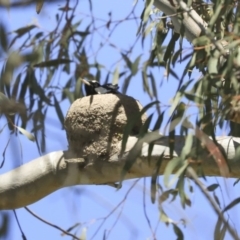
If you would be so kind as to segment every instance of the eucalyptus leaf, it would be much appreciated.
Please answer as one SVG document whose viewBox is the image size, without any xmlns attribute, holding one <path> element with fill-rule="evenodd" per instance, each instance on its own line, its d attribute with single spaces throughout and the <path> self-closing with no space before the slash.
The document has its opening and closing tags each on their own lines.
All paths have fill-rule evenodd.
<svg viewBox="0 0 240 240">
<path fill-rule="evenodd" d="M 17 129 L 30 140 L 34 142 L 35 140 L 35 138 L 31 133 L 24 129 L 20 127 L 16 126 Z"/>
</svg>

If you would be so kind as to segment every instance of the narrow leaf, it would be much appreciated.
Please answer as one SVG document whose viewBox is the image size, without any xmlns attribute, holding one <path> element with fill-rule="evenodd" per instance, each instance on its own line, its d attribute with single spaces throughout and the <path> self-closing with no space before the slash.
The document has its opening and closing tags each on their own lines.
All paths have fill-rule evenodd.
<svg viewBox="0 0 240 240">
<path fill-rule="evenodd" d="M 209 152 L 213 157 L 220 170 L 220 174 L 224 177 L 228 177 L 229 175 L 229 168 L 225 158 L 220 150 L 216 144 L 202 131 L 197 127 L 196 128 L 196 136 L 202 143 L 206 147 Z"/>
<path fill-rule="evenodd" d="M 72 60 L 68 59 L 55 59 L 47 61 L 46 61 L 38 63 L 39 64 L 35 64 L 32 66 L 37 67 L 46 67 L 59 66 L 61 64 L 67 64 L 72 62 Z"/>
<path fill-rule="evenodd" d="M 219 186 L 219 184 L 213 184 L 207 187 L 208 192 L 209 191 L 213 191 L 216 190 Z"/>
<path fill-rule="evenodd" d="M 54 103 L 55 109 L 57 113 L 59 119 L 62 125 L 62 128 L 64 128 L 64 116 L 61 109 L 58 101 L 56 97 L 54 95 Z"/>
<path fill-rule="evenodd" d="M 35 141 L 35 137 L 29 132 L 22 128 L 18 126 L 16 126 L 17 129 L 30 140 L 34 142 Z"/>
</svg>

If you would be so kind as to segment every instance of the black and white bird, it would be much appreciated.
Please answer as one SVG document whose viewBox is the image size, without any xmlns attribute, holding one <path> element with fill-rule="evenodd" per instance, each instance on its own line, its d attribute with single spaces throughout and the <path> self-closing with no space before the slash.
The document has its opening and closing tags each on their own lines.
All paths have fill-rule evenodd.
<svg viewBox="0 0 240 240">
<path fill-rule="evenodd" d="M 95 80 L 92 80 L 88 81 L 84 79 L 81 79 L 84 84 L 85 84 L 85 88 L 86 96 L 94 95 L 99 94 L 108 94 L 110 93 L 117 94 L 120 92 L 118 91 L 119 87 L 118 84 L 111 84 L 109 83 L 101 85 L 100 83 Z"/>
</svg>

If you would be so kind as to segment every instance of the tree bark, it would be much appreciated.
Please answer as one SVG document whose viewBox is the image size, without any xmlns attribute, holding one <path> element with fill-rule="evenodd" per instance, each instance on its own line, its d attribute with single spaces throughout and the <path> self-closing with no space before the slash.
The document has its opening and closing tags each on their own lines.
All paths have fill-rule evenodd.
<svg viewBox="0 0 240 240">
<path fill-rule="evenodd" d="M 77 185 L 102 184 L 108 184 L 120 182 L 123 168 L 127 161 L 133 160 L 128 158 L 128 154 L 137 141 L 137 137 L 129 137 L 126 151 L 121 159 L 116 155 L 107 161 L 100 160 L 90 164 L 84 164 L 84 160 L 80 158 L 76 159 L 69 158 L 66 152 L 60 151 L 53 152 L 36 159 L 0 176 L 0 209 L 13 209 L 22 207 L 33 203 L 61 188 Z M 159 160 L 159 156 L 163 153 L 162 165 L 159 171 L 159 175 L 163 174 L 167 164 L 170 160 L 170 156 L 167 137 L 162 137 L 154 147 L 153 149 L 150 163 L 148 163 L 148 144 L 144 144 L 140 154 L 129 171 L 124 176 L 124 180 L 142 177 L 147 177 L 151 176 L 156 168 L 157 161 Z M 230 177 L 240 177 L 240 159 L 234 159 L 236 150 L 240 142 L 240 138 L 226 137 L 217 137 L 218 142 L 224 149 L 227 156 L 230 169 Z M 210 156 L 205 154 L 201 160 L 204 173 L 207 176 L 220 176 L 219 170 L 216 163 Z M 178 157 L 185 143 L 185 137 L 176 136 L 175 143 L 175 149 L 173 157 Z M 191 161 L 191 166 L 195 167 L 199 166 L 199 161 L 194 164 L 194 161 Z"/>
<path fill-rule="evenodd" d="M 199 37 L 202 31 L 204 31 L 207 26 L 207 24 L 198 14 L 194 9 L 190 8 L 188 8 L 186 4 L 182 1 L 176 2 L 178 1 L 160 0 L 154 0 L 154 5 L 168 16 L 170 16 L 174 26 L 174 31 L 180 34 L 180 30 L 183 23 L 185 36 L 191 43 L 196 37 Z M 181 13 L 176 11 L 178 10 L 182 10 L 182 15 L 183 19 L 182 22 L 180 21 L 178 15 Z"/>
</svg>

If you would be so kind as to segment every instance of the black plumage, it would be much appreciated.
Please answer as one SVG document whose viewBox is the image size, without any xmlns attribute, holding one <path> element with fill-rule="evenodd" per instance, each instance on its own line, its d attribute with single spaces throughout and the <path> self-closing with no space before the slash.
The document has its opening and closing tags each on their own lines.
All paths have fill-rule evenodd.
<svg viewBox="0 0 240 240">
<path fill-rule="evenodd" d="M 85 88 L 86 96 L 94 95 L 99 94 L 106 94 L 111 93 L 116 94 L 120 92 L 118 90 L 119 88 L 118 84 L 111 84 L 109 83 L 101 85 L 100 83 L 95 80 L 88 81 L 84 79 L 82 79 L 83 83 L 85 84 Z"/>
</svg>

